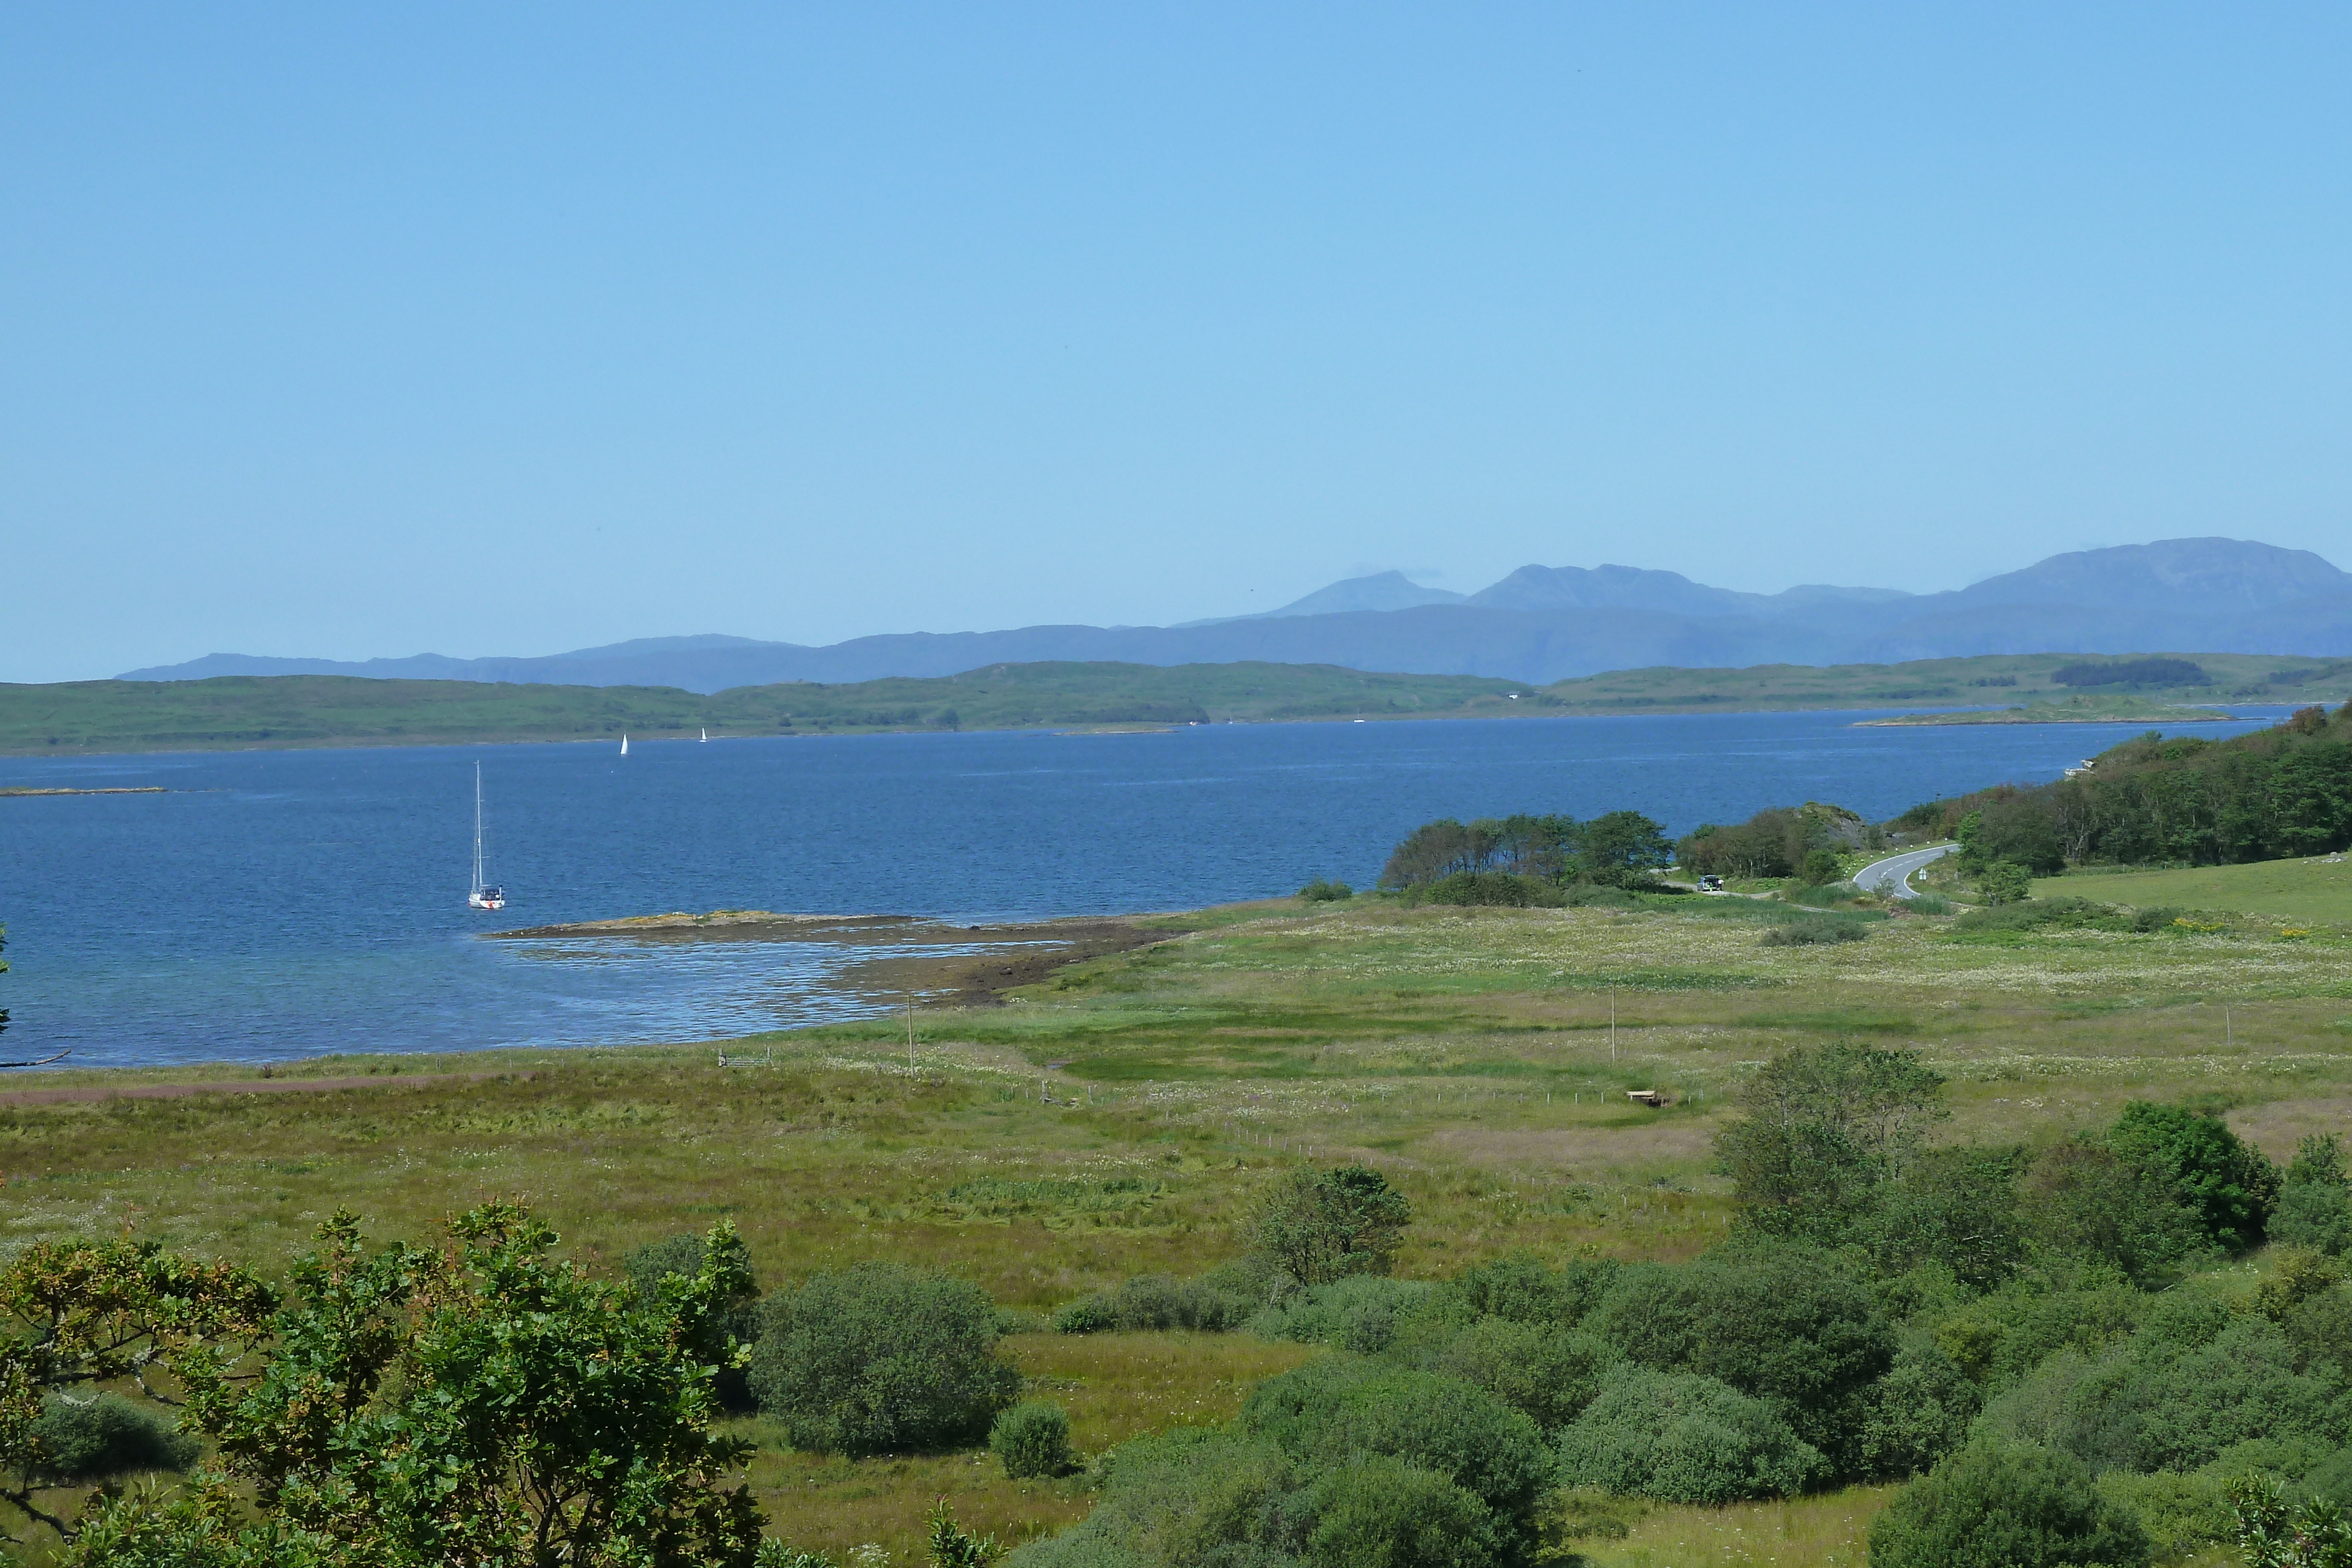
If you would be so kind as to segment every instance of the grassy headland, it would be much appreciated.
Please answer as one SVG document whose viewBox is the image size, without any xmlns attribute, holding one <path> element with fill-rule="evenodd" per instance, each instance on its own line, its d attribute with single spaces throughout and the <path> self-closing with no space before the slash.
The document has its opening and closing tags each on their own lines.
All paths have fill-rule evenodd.
<svg viewBox="0 0 2352 1568">
<path fill-rule="evenodd" d="M 1101 663 L 994 665 L 950 677 L 887 679 L 845 685 L 791 683 L 700 695 L 666 687 L 600 687 L 323 676 L 224 677 L 191 682 L 101 682 L 0 685 L 0 755 L 68 755 L 100 752 L 592 739 L 691 737 L 706 727 L 716 737 L 970 729 L 1089 728 L 1318 718 L 1498 716 L 1545 706 L 1542 696 L 1522 684 L 1480 677 L 1370 674 L 1334 666 L 1240 664 L 1162 667 Z"/>
<path fill-rule="evenodd" d="M 2053 701 L 2041 701 L 2003 708 L 1923 713 L 1860 721 L 1862 727 L 1895 727 L 2133 722 L 2155 725 L 2171 725 L 2221 722 L 2232 716 L 2213 707 L 2188 706 L 2131 695 L 2075 695 Z"/>
<path fill-rule="evenodd" d="M 685 737 L 708 727 L 715 737 L 995 729 L 1156 727 L 1196 723 L 1802 710 L 1893 706 L 1918 703 L 2031 707 L 2085 695 L 2052 678 L 2082 657 L 2042 653 L 1820 668 L 1776 664 L 1739 670 L 1646 668 L 1537 686 L 1488 677 L 1369 673 L 1335 666 L 1248 663 L 1165 667 L 1108 663 L 1001 664 L 948 677 L 885 679 L 851 684 L 790 683 L 701 695 L 667 687 L 599 687 L 324 676 L 226 677 L 187 682 L 92 682 L 0 685 L 0 757 L 197 749 Z M 2190 722 L 2179 705 L 2196 702 L 2340 703 L 2352 689 L 2352 661 L 2194 653 L 2210 684 L 2093 687 L 2091 705 L 2116 704 L 2115 718 Z"/>
<path fill-rule="evenodd" d="M 1870 920 L 1864 940 L 1833 946 L 1761 946 L 1773 909 L 1745 900 L 1654 899 L 1563 910 L 1404 908 L 1382 899 L 1305 907 L 1286 900 L 1145 924 L 1169 941 L 1068 967 L 998 1007 L 923 1010 L 910 1072 L 903 1017 L 773 1036 L 722 1069 L 709 1048 L 500 1052 L 450 1059 L 345 1058 L 277 1070 L 326 1079 L 439 1071 L 490 1076 L 322 1092 L 0 1105 L 10 1243 L 121 1229 L 278 1272 L 337 1207 L 367 1216 L 372 1236 L 424 1238 L 436 1217 L 488 1197 L 524 1196 L 563 1231 L 568 1251 L 603 1270 L 640 1242 L 732 1217 L 767 1288 L 868 1257 L 947 1268 L 1031 1314 L 1146 1271 L 1192 1275 L 1241 1249 L 1241 1221 L 1265 1184 L 1307 1160 L 1370 1159 L 1409 1196 L 1415 1213 L 1398 1271 L 1433 1278 L 1519 1246 L 1556 1258 L 1685 1259 L 1725 1237 L 1731 1209 L 1707 1144 L 1742 1073 L 1786 1046 L 1843 1039 L 1913 1047 L 1949 1080 L 1955 1140 L 2049 1140 L 2107 1121 L 2127 1099 L 2198 1097 L 2279 1158 L 2305 1134 L 2337 1126 L 2352 1099 L 2352 1025 L 2343 977 L 2352 930 L 2336 924 L 2297 937 L 2265 915 L 2146 935 L 2092 930 L 1967 931 L 1915 915 Z M 911 1562 L 932 1499 L 947 1497 L 965 1523 L 1016 1539 L 1081 1517 L 1093 1500 L 1077 1481 L 1012 1481 L 968 1451 L 853 1461 L 791 1452 L 764 1418 L 742 1426 L 763 1447 L 751 1476 L 780 1535 L 837 1552 L 870 1541 Z M 1230 1416 L 1250 1385 L 1310 1353 L 1235 1333 L 1049 1334 L 1034 1320 L 1006 1345 L 1035 1390 L 1070 1408 L 1077 1448 L 1094 1452 L 1135 1433 Z M 1778 1505 L 1650 1508 L 1625 1541 L 1577 1543 L 1592 1564 L 1714 1564 L 1736 1541 L 1764 1560 L 1853 1561 L 1885 1488 L 1859 1488 Z M 253 1076 L 253 1069 L 44 1075 L 37 1087 Z M 1630 1103 L 1634 1088 L 1666 1090 L 1664 1109 Z"/>
</svg>

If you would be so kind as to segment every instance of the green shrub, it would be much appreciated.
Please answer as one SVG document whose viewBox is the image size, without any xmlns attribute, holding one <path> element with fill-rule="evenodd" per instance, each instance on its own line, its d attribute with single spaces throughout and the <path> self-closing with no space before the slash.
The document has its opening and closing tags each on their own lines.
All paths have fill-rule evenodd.
<svg viewBox="0 0 2352 1568">
<path fill-rule="evenodd" d="M 1470 1383 L 1531 1417 L 1548 1431 L 1572 1421 L 1598 1393 L 1605 1378 L 1622 1363 L 1622 1356 L 1603 1340 L 1559 1326 L 1488 1317 L 1464 1328 L 1422 1338 L 1412 1348 L 1410 1361 L 1421 1369 Z"/>
<path fill-rule="evenodd" d="M 1316 1568 L 1482 1568 L 1516 1560 L 1490 1510 L 1474 1494 L 1437 1472 L 1385 1455 L 1327 1472 L 1316 1489 L 1313 1502 L 1315 1523 L 1307 1542 L 1307 1561 Z"/>
<path fill-rule="evenodd" d="M 1741 1499 L 1788 1495 L 1822 1478 L 1825 1467 L 1820 1452 L 1801 1439 L 1769 1405 L 1704 1375 L 1627 1371 L 1612 1379 L 1558 1441 L 1559 1477 L 1562 1485 L 1677 1502 L 1717 1504 Z"/>
<path fill-rule="evenodd" d="M 1573 1260 L 1556 1271 L 1535 1253 L 1523 1250 L 1467 1268 L 1439 1285 L 1430 1308 L 1463 1326 L 1489 1316 L 1517 1322 L 1574 1327 L 1596 1306 L 1621 1268 L 1613 1259 Z"/>
<path fill-rule="evenodd" d="M 1813 848 L 1804 853 L 1798 873 L 1801 879 L 1808 887 L 1820 887 L 1838 881 L 1840 877 L 1840 858 L 1835 852 L 1826 848 Z"/>
<path fill-rule="evenodd" d="M 1066 1304 L 1055 1311 L 1051 1320 L 1054 1332 L 1068 1334 L 1080 1334 L 1115 1331 L 1120 1326 L 1117 1308 L 1110 1297 L 1098 1293 Z"/>
<path fill-rule="evenodd" d="M 2097 1478 L 2095 1487 L 2103 1500 L 2137 1519 L 2148 1538 L 2156 1561 L 2171 1562 L 2232 1539 L 2232 1521 L 2226 1480 L 2216 1475 L 2160 1472 L 2145 1476 L 2112 1470 Z"/>
<path fill-rule="evenodd" d="M 1402 1320 L 1421 1306 L 1433 1289 L 1426 1281 L 1402 1281 L 1377 1276 L 1359 1276 L 1293 1292 L 1278 1305 L 1263 1310 L 1247 1322 L 1248 1330 L 1263 1338 L 1333 1345 L 1360 1354 L 1376 1354 L 1388 1349 Z"/>
<path fill-rule="evenodd" d="M 1826 1255 L 1793 1248 L 1772 1248 L 1747 1257 L 1717 1257 L 1678 1267 L 1650 1265 L 1626 1269 L 1589 1325 L 1634 1362 L 1658 1371 L 1695 1373 L 1721 1381 L 1745 1395 L 1773 1400 L 1802 1438 L 1829 1458 L 1840 1475 L 1860 1472 L 1861 1397 L 1892 1364 L 1896 1344 L 1869 1291 Z"/>
<path fill-rule="evenodd" d="M 1220 1428 L 1181 1427 L 1124 1444 L 1111 1456 L 1099 1502 L 1082 1522 L 1062 1534 L 1023 1546 L 1009 1556 L 1006 1568 L 1164 1568 L 1203 1563 L 1284 1564 L 1298 1544 L 1299 1527 L 1293 1503 L 1302 1481 L 1296 1464 L 1275 1444 Z"/>
<path fill-rule="evenodd" d="M 2273 1241 L 2309 1249 L 2330 1257 L 2342 1257 L 2352 1250 L 2352 1186 L 2347 1185 L 2340 1143 L 2334 1134 L 2304 1138 L 2284 1175 L 2266 1232 Z"/>
<path fill-rule="evenodd" d="M 1989 904 L 1996 905 L 2014 904 L 2030 897 L 2032 873 L 2027 866 L 2010 861 L 1996 861 L 1985 865 L 1975 876 L 1977 889 Z"/>
<path fill-rule="evenodd" d="M 1953 930 L 1970 933 L 2031 932 L 2047 930 L 2088 930 L 2121 932 L 2132 929 L 2132 922 L 2114 906 L 2070 895 L 2007 903 L 1997 907 L 1972 910 L 1959 915 L 1954 922 Z"/>
<path fill-rule="evenodd" d="M 2140 1101 L 2127 1103 L 2103 1139 L 2109 1149 L 2147 1177 L 2168 1187 L 2172 1197 L 2195 1217 L 2212 1244 L 2241 1249 L 2260 1243 L 2279 1182 L 2274 1167 L 2260 1151 L 2242 1143 L 2220 1117 L 2184 1108 Z"/>
<path fill-rule="evenodd" d="M 30 1431 L 43 1458 L 35 1474 L 42 1484 L 73 1484 L 142 1470 L 184 1470 L 194 1462 L 202 1446 L 194 1437 L 180 1432 L 169 1417 L 108 1392 L 89 1396 L 49 1396 Z"/>
<path fill-rule="evenodd" d="M 1903 1489 L 1871 1525 L 1871 1568 L 2138 1568 L 2150 1559 L 2147 1534 L 2132 1513 L 2100 1496 L 2086 1468 L 2070 1456 L 2029 1446 L 1975 1445 L 1942 1461 L 1930 1474 Z"/>
<path fill-rule="evenodd" d="M 1463 871 L 1405 890 L 1407 903 L 1465 906 L 1556 907 L 1564 903 L 1559 885 L 1535 877 L 1499 871 Z"/>
<path fill-rule="evenodd" d="M 967 1281 L 870 1262 L 840 1272 L 816 1274 L 793 1296 L 772 1298 L 765 1310 L 765 1328 L 751 1361 L 751 1384 L 762 1409 L 779 1417 L 795 1447 L 854 1457 L 940 1447 L 977 1439 L 1020 1386 L 1019 1373 L 992 1357 L 1000 1328 L 996 1309 L 985 1293 Z"/>
<path fill-rule="evenodd" d="M 1929 893 L 1918 893 L 1906 902 L 1906 905 L 1914 914 L 1940 916 L 1952 915 L 1954 907 L 1950 900 L 1939 894 Z"/>
<path fill-rule="evenodd" d="M 1318 1469 L 1343 1468 L 1368 1455 L 1386 1455 L 1438 1473 L 1471 1492 L 1504 1520 L 1524 1528 L 1532 1519 L 1535 1502 L 1550 1479 L 1550 1458 L 1536 1423 L 1484 1391 L 1457 1379 L 1332 1355 L 1270 1379 L 1253 1391 L 1241 1412 L 1241 1426 Z"/>
<path fill-rule="evenodd" d="M 2188 912 L 2178 906 L 2156 906 L 2136 910 L 2130 918 L 2131 929 L 2141 934 L 2149 934 L 2171 929 Z"/>
<path fill-rule="evenodd" d="M 1859 1460 L 1862 1474 L 1902 1479 L 1919 1473 L 1963 1445 L 1980 1405 L 1979 1392 L 1947 1354 L 1931 1342 L 1907 1343 L 1897 1354 L 1889 1373 L 1870 1387 L 1864 1402 Z"/>
<path fill-rule="evenodd" d="M 1865 934 L 1860 924 L 1853 921 L 1815 918 L 1793 920 L 1769 927 L 1760 936 L 1759 945 L 1775 946 L 1841 944 L 1864 940 Z"/>
<path fill-rule="evenodd" d="M 2045 1253 L 2074 1257 L 2115 1269 L 2137 1285 L 2151 1286 L 2168 1280 L 2186 1260 L 2204 1250 L 2209 1243 L 2197 1218 L 2177 1197 L 2176 1188 L 2140 1170 L 2104 1145 L 2079 1140 L 2054 1145 L 2042 1152 L 2021 1182 L 2020 1210 L 2025 1229 Z"/>
<path fill-rule="evenodd" d="M 1304 885 L 1297 895 L 1301 902 L 1315 903 L 1345 901 L 1353 897 L 1355 890 L 1346 882 L 1318 879 Z"/>
<path fill-rule="evenodd" d="M 989 1444 L 1009 1479 L 1043 1479 L 1065 1474 L 1076 1467 L 1069 1441 L 1069 1421 L 1066 1412 L 1051 1402 L 1032 1400 L 1014 1405 L 998 1416 L 990 1432 Z"/>
</svg>

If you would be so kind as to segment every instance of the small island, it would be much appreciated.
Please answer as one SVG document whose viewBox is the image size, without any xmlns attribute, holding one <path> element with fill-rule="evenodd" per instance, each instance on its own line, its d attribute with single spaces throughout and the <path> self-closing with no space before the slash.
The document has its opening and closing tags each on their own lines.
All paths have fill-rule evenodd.
<svg viewBox="0 0 2352 1568">
<path fill-rule="evenodd" d="M 2218 708 L 2173 705 L 2129 695 L 2082 695 L 2057 703 L 2037 703 L 2004 708 L 1924 713 L 1857 721 L 1854 727 L 2094 723 L 2137 723 L 2168 725 L 2228 721 L 2237 716 Z"/>
</svg>

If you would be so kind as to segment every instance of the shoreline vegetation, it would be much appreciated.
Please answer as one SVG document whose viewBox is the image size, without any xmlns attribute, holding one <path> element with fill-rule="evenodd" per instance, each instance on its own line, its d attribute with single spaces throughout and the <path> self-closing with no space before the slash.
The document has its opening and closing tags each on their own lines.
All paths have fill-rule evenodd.
<svg viewBox="0 0 2352 1568">
<path fill-rule="evenodd" d="M 2229 721 L 2239 716 L 2210 706 L 2191 706 L 2133 697 L 2075 697 L 2061 702 L 2042 702 L 1997 709 L 1916 714 L 1857 721 L 1855 727 L 2086 723 L 2137 723 L 2175 725 Z"/>
<path fill-rule="evenodd" d="M 2214 716 L 2191 703 L 2338 704 L 2352 693 L 2352 660 L 2198 653 L 2091 659 L 2071 654 L 1995 655 L 1885 664 L 1619 671 L 1539 686 L 1491 677 L 1369 673 L 1330 665 L 1055 664 L 997 664 L 950 677 L 754 686 L 706 695 L 669 688 L 569 686 L 331 676 L 220 677 L 199 681 L 0 685 L 0 757 L 61 756 L 154 751 L 608 740 L 788 736 L 1034 729 L 1099 733 L 1234 723 L 1805 711 L 1943 704 L 1960 709 L 1998 703 L 2032 710 L 2055 704 L 2112 705 L 2115 716 L 2084 722 L 2197 722 Z M 1916 715 L 1903 723 L 2027 722 L 2014 717 Z"/>
</svg>

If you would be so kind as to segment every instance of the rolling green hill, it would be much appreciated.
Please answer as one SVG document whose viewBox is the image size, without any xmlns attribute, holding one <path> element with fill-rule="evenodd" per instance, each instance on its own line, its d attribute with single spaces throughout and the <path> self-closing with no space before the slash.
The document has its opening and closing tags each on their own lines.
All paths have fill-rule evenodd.
<svg viewBox="0 0 2352 1568">
<path fill-rule="evenodd" d="M 1162 667 L 1109 664 L 1001 664 L 949 677 L 751 686 L 705 695 L 666 687 L 599 687 L 322 676 L 227 677 L 198 681 L 0 685 L 0 755 L 51 755 L 154 750 L 523 741 L 693 736 L 706 726 L 714 736 L 1182 725 L 1232 720 L 1492 716 L 1557 709 L 1539 694 L 1517 683 L 1475 677 L 1379 674 L 1330 666 L 1244 664 Z"/>
</svg>

